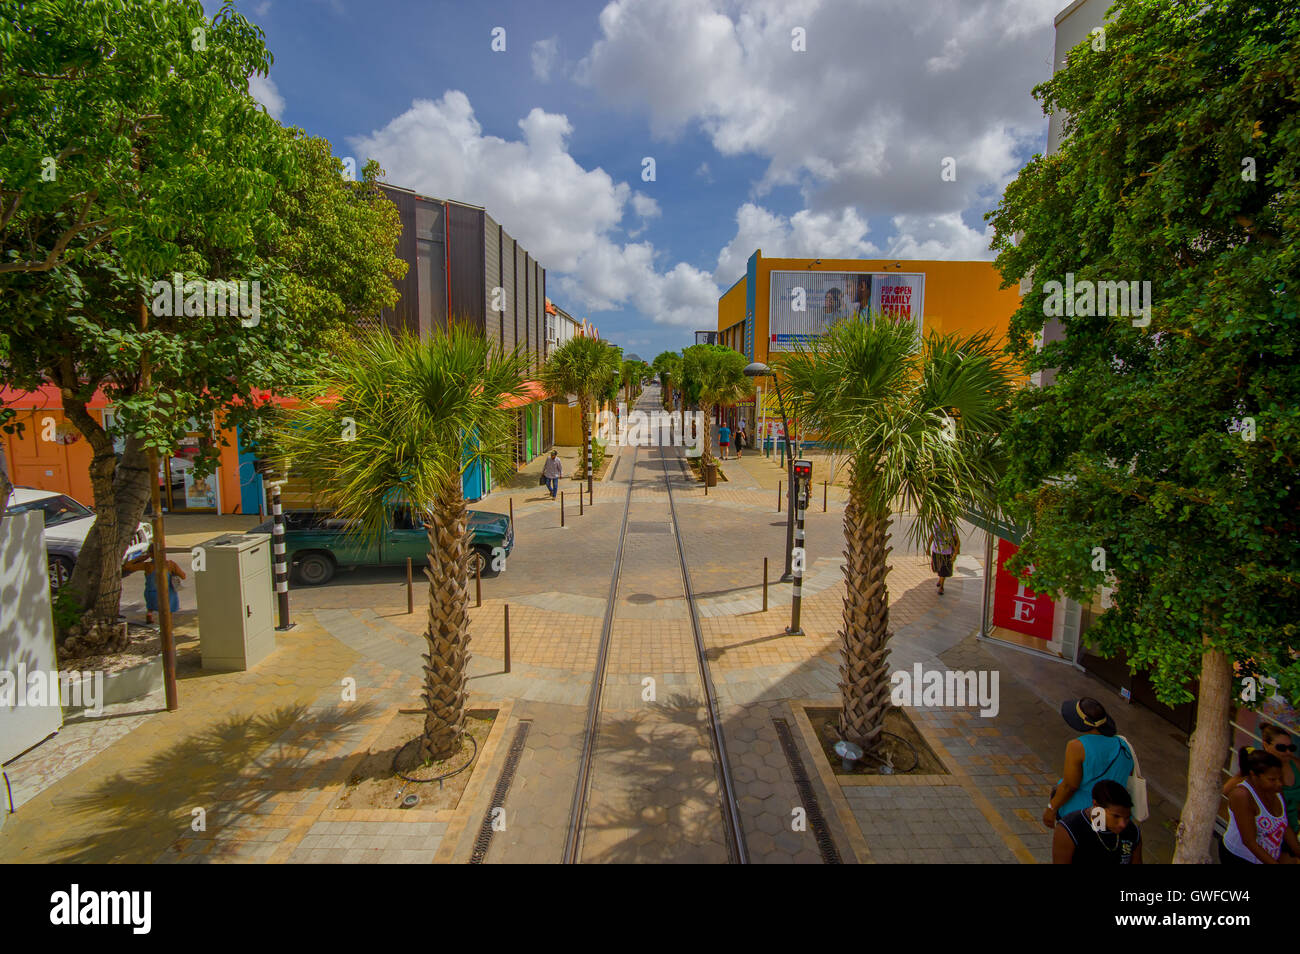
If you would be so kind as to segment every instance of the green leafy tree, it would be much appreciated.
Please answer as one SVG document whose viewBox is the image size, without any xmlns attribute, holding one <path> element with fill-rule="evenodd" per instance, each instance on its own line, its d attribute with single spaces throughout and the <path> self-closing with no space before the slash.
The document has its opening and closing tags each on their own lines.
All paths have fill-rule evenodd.
<svg viewBox="0 0 1300 954">
<path fill-rule="evenodd" d="M 64 646 L 70 653 L 118 648 L 126 634 L 117 624 L 122 556 L 151 494 L 150 451 L 166 456 L 191 426 L 213 420 L 256 437 L 262 411 L 257 393 L 289 388 L 349 323 L 396 299 L 391 282 L 406 267 L 392 254 L 400 227 L 396 212 L 374 186 L 379 167 L 369 163 L 362 183 L 346 182 L 326 143 L 280 127 L 247 93 L 248 77 L 270 65 L 261 32 L 226 5 L 209 21 L 197 2 L 39 0 L 0 20 L 0 194 L 1 276 L 11 345 L 0 357 L 0 377 L 15 388 L 59 387 L 65 414 L 92 448 L 91 480 L 97 517 L 70 582 L 86 615 L 84 633 Z M 192 280 L 244 282 L 246 308 L 182 288 L 183 303 L 158 291 L 176 275 Z M 117 423 L 111 433 L 87 407 L 98 388 L 113 402 Z M 211 470 L 219 447 L 211 446 L 197 464 L 200 475 Z"/>
<path fill-rule="evenodd" d="M 891 701 L 889 601 L 887 584 L 890 529 L 897 502 L 917 514 L 907 534 L 919 546 L 941 519 L 953 527 L 973 506 L 989 512 L 1001 470 L 997 436 L 1004 423 L 1014 378 L 1012 366 L 990 335 L 918 337 L 912 324 L 860 316 L 836 323 L 823 335 L 784 357 L 775 370 L 783 377 L 792 413 L 849 463 L 848 496 L 844 517 L 846 594 L 843 613 L 840 734 L 870 752 L 877 747 Z"/>
<path fill-rule="evenodd" d="M 1034 369 L 1057 369 L 1049 386 L 1020 394 L 1006 442 L 1013 464 L 1005 484 L 1010 513 L 1030 529 L 1013 567 L 1034 566 L 1034 588 L 1087 601 L 1104 581 L 1114 580 L 1113 604 L 1088 633 L 1103 654 L 1124 652 L 1131 668 L 1148 670 L 1160 699 L 1170 705 L 1198 701 L 1175 862 L 1208 861 L 1234 702 L 1234 665 L 1244 680 L 1273 676 L 1291 700 L 1300 695 L 1297 624 L 1300 619 L 1300 486 L 1300 378 L 1296 301 L 1300 272 L 1300 8 L 1279 2 L 1217 0 L 1213 2 L 1122 2 L 1106 26 L 1104 51 L 1087 42 L 1071 50 L 1068 66 L 1035 91 L 1048 111 L 1069 114 L 1060 151 L 1027 164 L 992 214 L 999 268 L 1009 284 L 1032 274 L 1033 285 L 1012 320 L 1012 343 Z M 1085 282 L 1150 281 L 1150 313 L 1127 315 L 1107 291 L 1105 307 L 1087 300 Z M 1033 339 L 1062 298 L 1052 281 L 1064 282 L 1071 273 L 1078 298 L 1059 320 L 1065 335 L 1035 352 Z"/>
<path fill-rule="evenodd" d="M 754 393 L 754 381 L 744 375 L 744 369 L 749 362 L 744 355 L 728 347 L 718 345 L 700 344 L 684 349 L 681 373 L 686 388 L 698 405 L 703 421 L 703 464 L 713 463 L 711 425 L 714 409 L 719 406 L 731 405 Z"/>
<path fill-rule="evenodd" d="M 652 369 L 657 375 L 662 389 L 661 393 L 664 410 L 671 410 L 673 406 L 672 392 L 677 376 L 680 372 L 682 358 L 680 352 L 666 351 L 659 354 L 652 363 Z"/>
<path fill-rule="evenodd" d="M 426 721 L 420 750 L 426 759 L 445 759 L 457 752 L 463 740 L 469 657 L 470 542 L 467 533 L 468 509 L 461 489 L 464 467 L 478 462 L 502 473 L 514 469 L 515 412 L 502 406 L 508 398 L 523 396 L 530 357 L 521 351 L 506 353 L 459 321 L 447 331 L 426 342 L 407 336 L 395 338 L 384 330 L 340 343 L 338 353 L 313 376 L 309 399 L 288 412 L 275 437 L 273 460 L 305 480 L 326 506 L 356 525 L 361 536 L 377 541 L 387 525 L 389 509 L 401 503 L 424 515 L 429 540 L 428 567 L 429 591 L 423 697 Z"/>
<path fill-rule="evenodd" d="M 567 341 L 554 352 L 542 367 L 539 378 L 549 395 L 556 397 L 571 393 L 577 396 L 582 422 L 584 447 L 590 448 L 592 439 L 592 419 L 598 401 L 606 400 L 611 391 L 616 398 L 621 366 L 621 352 L 600 339 L 584 336 L 576 336 Z M 578 477 L 586 477 L 586 459 L 584 454 L 580 461 Z"/>
</svg>

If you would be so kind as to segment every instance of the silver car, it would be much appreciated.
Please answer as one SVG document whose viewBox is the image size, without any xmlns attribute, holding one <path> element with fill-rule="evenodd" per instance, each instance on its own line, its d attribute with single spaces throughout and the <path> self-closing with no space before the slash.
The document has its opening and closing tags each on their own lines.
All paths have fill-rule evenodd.
<svg viewBox="0 0 1300 954">
<path fill-rule="evenodd" d="M 13 488 L 8 501 L 8 514 L 14 514 L 38 510 L 43 513 L 45 524 L 44 536 L 47 553 L 48 569 L 51 588 L 56 590 L 70 579 L 86 537 L 95 519 L 94 512 L 67 495 L 31 488 Z M 147 555 L 151 549 L 153 537 L 151 528 L 143 522 L 138 525 L 124 558 L 124 563 Z"/>
</svg>

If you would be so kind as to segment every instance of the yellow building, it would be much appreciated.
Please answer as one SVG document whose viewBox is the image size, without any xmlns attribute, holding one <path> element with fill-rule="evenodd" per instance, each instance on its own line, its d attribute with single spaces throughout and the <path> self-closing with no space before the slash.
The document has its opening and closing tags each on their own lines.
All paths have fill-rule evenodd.
<svg viewBox="0 0 1300 954">
<path fill-rule="evenodd" d="M 1004 339 L 1011 316 L 1021 303 L 1017 286 L 1002 288 L 1000 275 L 989 261 L 925 261 L 886 259 L 820 259 L 764 258 L 757 249 L 748 261 L 746 273 L 718 300 L 718 343 L 742 352 L 751 360 L 766 363 L 795 348 L 797 341 L 815 337 L 832 321 L 865 310 L 912 320 L 921 331 L 935 330 L 941 333 L 988 331 Z M 766 415 L 751 402 L 738 410 L 753 434 L 757 416 L 771 420 L 776 408 L 773 400 Z M 737 413 L 723 414 L 733 424 Z"/>
</svg>

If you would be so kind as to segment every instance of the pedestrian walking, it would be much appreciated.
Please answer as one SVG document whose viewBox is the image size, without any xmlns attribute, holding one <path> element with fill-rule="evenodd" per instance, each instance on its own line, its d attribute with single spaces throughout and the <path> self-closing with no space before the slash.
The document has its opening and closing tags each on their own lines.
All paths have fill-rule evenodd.
<svg viewBox="0 0 1300 954">
<path fill-rule="evenodd" d="M 1297 765 L 1297 747 L 1292 736 L 1284 729 L 1274 724 L 1264 724 L 1261 728 L 1262 750 L 1277 757 L 1281 763 L 1283 783 L 1281 793 L 1285 807 L 1288 827 L 1293 831 L 1300 833 L 1300 769 Z M 1246 778 L 1238 773 L 1230 778 L 1222 790 L 1225 797 Z M 1227 819 L 1226 803 L 1221 815 Z"/>
<path fill-rule="evenodd" d="M 742 457 L 742 449 L 748 441 L 748 436 L 744 421 L 738 423 L 735 435 L 735 446 L 737 460 Z"/>
<path fill-rule="evenodd" d="M 729 459 L 729 448 L 731 437 L 731 430 L 726 424 L 722 424 L 719 428 L 719 439 L 720 455 L 723 460 Z"/>
<path fill-rule="evenodd" d="M 154 623 L 153 613 L 160 611 L 156 575 L 156 565 L 152 558 L 142 557 L 122 565 L 125 571 L 145 573 L 144 594 L 146 609 L 146 623 Z M 169 606 L 172 613 L 180 612 L 178 591 L 181 587 L 181 581 L 186 579 L 186 573 L 170 558 L 167 562 L 169 598 Z"/>
<path fill-rule="evenodd" d="M 1052 855 L 1054 864 L 1101 865 L 1142 864 L 1140 827 L 1132 820 L 1132 798 L 1126 789 L 1115 781 L 1101 780 L 1091 788 L 1092 804 L 1086 809 L 1072 812 L 1061 817 L 1055 827 Z"/>
<path fill-rule="evenodd" d="M 1245 778 L 1228 793 L 1229 823 L 1219 847 L 1220 862 L 1226 865 L 1296 863 L 1300 855 L 1300 841 L 1287 825 L 1285 804 L 1281 794 L 1283 785 L 1282 762 L 1277 756 L 1263 750 L 1244 747 L 1239 752 L 1239 773 Z"/>
<path fill-rule="evenodd" d="M 557 497 L 559 482 L 563 475 L 563 466 L 558 457 L 558 452 L 553 450 L 543 467 L 543 478 L 553 500 Z"/>
<path fill-rule="evenodd" d="M 934 524 L 929 540 L 929 548 L 932 569 L 937 575 L 936 585 L 940 596 L 944 595 L 944 586 L 946 579 L 952 576 L 955 557 L 960 553 L 960 538 L 944 517 Z"/>
<path fill-rule="evenodd" d="M 1125 740 L 1116 736 L 1116 724 L 1099 701 L 1091 698 L 1065 700 L 1061 708 L 1061 716 L 1071 728 L 1080 733 L 1078 737 L 1067 743 L 1062 777 L 1052 791 L 1041 821 L 1047 829 L 1055 829 L 1057 820 L 1064 815 L 1090 807 L 1093 787 L 1101 780 L 1112 780 L 1125 787 L 1136 763 L 1133 752 Z"/>
</svg>

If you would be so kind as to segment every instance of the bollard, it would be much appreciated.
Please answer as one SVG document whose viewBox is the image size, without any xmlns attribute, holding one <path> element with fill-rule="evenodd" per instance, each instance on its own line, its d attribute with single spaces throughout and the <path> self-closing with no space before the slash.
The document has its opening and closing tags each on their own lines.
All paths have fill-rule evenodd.
<svg viewBox="0 0 1300 954">
<path fill-rule="evenodd" d="M 765 613 L 768 608 L 768 558 L 765 557 L 763 561 L 763 577 L 762 600 L 762 608 Z"/>
<path fill-rule="evenodd" d="M 414 605 L 413 594 L 412 567 L 412 557 L 406 557 L 406 580 L 408 595 L 408 614 L 412 614 Z"/>
<path fill-rule="evenodd" d="M 510 673 L 511 669 L 510 634 L 509 605 L 504 603 L 504 673 Z"/>
<path fill-rule="evenodd" d="M 594 489 L 589 491 L 588 505 L 594 506 Z"/>
<path fill-rule="evenodd" d="M 281 503 L 280 488 L 280 481 L 271 484 L 272 492 L 273 534 L 274 588 L 277 595 L 279 624 L 276 628 L 281 632 L 294 628 L 290 618 L 288 587 L 288 569 L 286 557 L 285 534 L 285 525 Z M 160 611 L 160 625 L 163 619 Z"/>
<path fill-rule="evenodd" d="M 782 481 L 778 481 L 778 487 L 777 500 L 778 504 L 777 511 L 779 514 L 782 510 Z"/>
<path fill-rule="evenodd" d="M 585 513 L 585 497 L 580 487 L 579 497 L 580 505 L 580 516 L 583 516 Z"/>
<path fill-rule="evenodd" d="M 513 507 L 513 497 L 508 498 L 509 506 L 509 511 L 510 523 L 512 530 L 514 526 Z"/>
<path fill-rule="evenodd" d="M 823 485 L 823 513 L 827 512 L 827 492 L 828 482 L 824 480 Z"/>
<path fill-rule="evenodd" d="M 560 491 L 560 500 L 561 506 L 560 510 L 561 518 L 561 527 L 564 528 L 565 524 L 565 499 L 564 492 Z"/>
<path fill-rule="evenodd" d="M 482 603 L 481 584 L 481 578 L 482 560 L 480 559 L 475 561 L 476 604 L 476 607 L 481 607 Z"/>
</svg>

